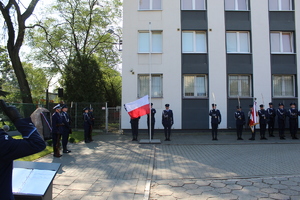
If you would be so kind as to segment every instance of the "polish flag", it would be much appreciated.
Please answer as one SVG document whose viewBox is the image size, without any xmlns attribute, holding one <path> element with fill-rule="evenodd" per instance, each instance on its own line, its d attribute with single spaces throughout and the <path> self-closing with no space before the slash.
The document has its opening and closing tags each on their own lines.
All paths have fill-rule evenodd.
<svg viewBox="0 0 300 200">
<path fill-rule="evenodd" d="M 254 131 L 254 126 L 258 124 L 257 119 L 257 102 L 255 101 L 254 100 L 252 112 L 250 114 L 250 120 L 249 125 L 252 131 L 253 133 Z"/>
<path fill-rule="evenodd" d="M 126 111 L 127 111 L 131 118 L 132 119 L 134 119 L 150 113 L 150 106 L 148 98 L 148 95 L 145 96 L 135 101 L 128 103 L 124 104 L 124 107 Z"/>
</svg>

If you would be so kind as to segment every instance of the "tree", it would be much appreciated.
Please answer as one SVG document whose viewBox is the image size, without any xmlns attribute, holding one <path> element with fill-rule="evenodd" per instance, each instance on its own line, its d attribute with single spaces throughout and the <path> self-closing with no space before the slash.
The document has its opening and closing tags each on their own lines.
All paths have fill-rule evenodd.
<svg viewBox="0 0 300 200">
<path fill-rule="evenodd" d="M 21 92 L 21 96 L 23 103 L 32 103 L 32 98 L 30 89 L 22 64 L 19 54 L 22 45 L 24 40 L 26 26 L 25 23 L 27 19 L 31 16 L 39 0 L 32 0 L 26 10 L 22 14 L 19 4 L 22 4 L 18 1 L 14 0 L 9 0 L 6 5 L 0 0 L 0 10 L 5 21 L 7 28 L 7 33 L 8 37 L 7 44 L 7 48 L 12 65 L 17 78 L 19 87 Z M 16 16 L 16 22 L 13 21 L 15 14 Z"/>
</svg>

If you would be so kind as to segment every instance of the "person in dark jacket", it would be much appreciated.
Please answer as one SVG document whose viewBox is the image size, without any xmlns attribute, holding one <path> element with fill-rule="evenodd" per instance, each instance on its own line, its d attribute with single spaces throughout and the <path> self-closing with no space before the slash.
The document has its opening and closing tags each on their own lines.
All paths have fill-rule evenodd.
<svg viewBox="0 0 300 200">
<path fill-rule="evenodd" d="M 170 138 L 171 132 L 171 128 L 174 123 L 174 119 L 172 110 L 169 109 L 170 104 L 165 104 L 165 108 L 167 109 L 163 110 L 162 115 L 162 125 L 164 126 L 165 140 L 166 141 L 171 141 Z"/>
<path fill-rule="evenodd" d="M 153 139 L 154 134 L 155 118 L 156 110 L 152 107 L 153 105 L 153 103 L 151 103 L 151 139 Z M 150 121 L 149 123 L 150 119 L 149 118 L 150 114 L 147 114 L 147 118 L 148 134 L 149 138 L 150 136 L 150 129 L 149 125 Z"/>
<path fill-rule="evenodd" d="M 46 147 L 45 143 L 41 137 L 37 130 L 33 124 L 30 118 L 23 119 L 20 114 L 15 107 L 11 106 L 7 106 L 3 100 L 0 100 L 0 106 L 2 110 L 8 117 L 13 123 L 17 129 L 22 135 L 23 139 L 14 139 L 10 136 L 2 129 L 0 129 L 0 200 L 15 200 L 12 191 L 12 178 L 13 164 L 13 160 L 34 154 L 39 152 L 45 149 Z"/>
<path fill-rule="evenodd" d="M 140 117 L 136 117 L 138 118 L 131 118 L 130 122 L 131 124 L 132 134 L 133 138 L 132 141 L 136 141 L 138 140 L 138 136 L 139 122 Z"/>
<path fill-rule="evenodd" d="M 53 150 L 54 154 L 52 155 L 55 157 L 59 157 L 63 156 L 60 154 L 60 144 L 61 136 L 63 132 L 62 126 L 63 126 L 62 118 L 60 112 L 61 114 L 61 105 L 59 104 L 52 108 L 55 110 L 55 111 L 52 116 L 52 132 Z"/>
<path fill-rule="evenodd" d="M 93 108 L 90 108 L 89 110 L 89 114 L 88 112 L 91 122 L 89 136 L 89 141 L 93 141 L 92 137 L 92 133 L 94 125 L 94 121 L 95 119 L 93 113 Z"/>
<path fill-rule="evenodd" d="M 92 123 L 89 113 L 89 108 L 84 108 L 83 111 L 84 111 L 83 115 L 84 125 L 83 123 L 84 127 L 84 133 L 85 143 L 89 143 L 91 142 L 89 137 L 90 131 L 90 130 Z"/>
<path fill-rule="evenodd" d="M 296 103 L 291 103 L 290 105 L 290 109 L 288 110 L 287 115 L 289 118 L 289 124 L 290 132 L 292 139 L 298 139 L 297 135 L 298 123 L 298 112 L 296 108 Z"/>
<path fill-rule="evenodd" d="M 62 139 L 63 153 L 69 153 L 72 151 L 68 150 L 67 146 L 70 132 L 71 132 L 71 128 L 70 126 L 71 120 L 67 112 L 68 110 L 68 109 L 67 105 L 63 105 L 62 108 L 61 115 L 62 119 L 62 123 L 64 124 L 62 127 Z"/>
<path fill-rule="evenodd" d="M 209 116 L 211 116 L 211 120 L 212 132 L 212 140 L 218 140 L 217 137 L 218 126 L 221 122 L 221 114 L 219 110 L 217 109 L 216 108 L 217 105 L 216 104 L 212 104 L 212 108 L 209 113 Z"/>
<path fill-rule="evenodd" d="M 284 135 L 285 128 L 286 112 L 285 108 L 284 110 L 284 105 L 283 103 L 279 103 L 279 107 L 276 112 L 276 113 L 278 120 L 279 136 L 281 140 L 285 140 L 285 133 Z"/>
<path fill-rule="evenodd" d="M 260 106 L 260 110 L 258 112 L 259 117 L 260 131 L 260 139 L 263 140 L 267 140 L 267 138 L 265 136 L 267 121 L 267 112 L 264 108 L 264 106 L 262 103 Z"/>
<path fill-rule="evenodd" d="M 236 111 L 234 116 L 236 121 L 237 138 L 237 140 L 243 140 L 242 135 L 243 127 L 245 124 L 245 115 L 243 111 L 241 110 L 242 108 L 241 106 L 237 106 L 237 111 Z"/>
<path fill-rule="evenodd" d="M 267 115 L 268 129 L 269 137 L 275 137 L 273 133 L 274 132 L 274 128 L 276 113 L 275 109 L 273 108 L 273 104 L 271 101 L 269 104 L 269 108 L 267 110 Z"/>
</svg>

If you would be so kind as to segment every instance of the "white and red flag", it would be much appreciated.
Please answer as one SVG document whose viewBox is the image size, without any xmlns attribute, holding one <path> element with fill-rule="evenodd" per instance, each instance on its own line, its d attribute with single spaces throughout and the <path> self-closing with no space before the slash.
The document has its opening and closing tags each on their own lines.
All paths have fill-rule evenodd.
<svg viewBox="0 0 300 200">
<path fill-rule="evenodd" d="M 124 107 L 126 111 L 127 111 L 131 118 L 132 119 L 137 118 L 150 113 L 150 106 L 149 102 L 148 95 L 145 96 L 135 101 L 128 103 L 124 104 Z"/>
<path fill-rule="evenodd" d="M 260 123 L 257 122 L 257 103 L 255 100 L 253 103 L 253 108 L 250 114 L 250 118 L 249 125 L 252 131 L 253 133 L 254 131 L 254 126 Z"/>
</svg>

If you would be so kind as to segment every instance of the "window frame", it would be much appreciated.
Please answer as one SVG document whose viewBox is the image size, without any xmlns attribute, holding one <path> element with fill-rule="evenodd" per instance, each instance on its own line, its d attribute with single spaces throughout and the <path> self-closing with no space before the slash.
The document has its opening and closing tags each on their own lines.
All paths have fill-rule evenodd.
<svg viewBox="0 0 300 200">
<path fill-rule="evenodd" d="M 140 6 L 140 1 L 142 0 L 138 0 L 138 11 L 157 11 L 155 10 L 159 11 L 162 10 L 162 0 L 161 0 L 160 4 L 161 2 L 160 9 L 153 9 L 153 1 L 156 1 L 154 0 L 149 0 L 149 5 L 150 3 L 149 8 L 150 9 L 141 9 Z"/>
<path fill-rule="evenodd" d="M 246 1 L 246 5 L 247 9 L 245 10 L 239 10 L 238 7 L 238 0 L 234 0 L 234 8 L 235 6 L 234 10 L 231 9 L 227 10 L 226 7 L 226 0 L 224 1 L 224 5 L 225 11 L 250 11 L 249 6 L 249 0 L 244 0 Z"/>
<path fill-rule="evenodd" d="M 250 74 L 228 74 L 228 97 L 231 98 L 238 98 L 236 97 L 245 98 L 252 98 L 252 75 Z M 243 79 L 238 79 L 238 89 L 237 94 L 236 96 L 232 96 L 230 95 L 231 91 L 230 82 L 230 77 L 233 76 L 244 77 L 244 76 L 248 77 L 249 83 L 249 96 L 242 96 L 241 90 L 242 92 L 241 85 L 241 80 Z"/>
<path fill-rule="evenodd" d="M 250 32 L 251 31 L 226 31 L 226 53 L 229 54 L 251 54 L 251 44 L 250 39 L 251 41 Z M 237 42 L 236 40 L 237 46 L 237 50 L 239 51 L 233 52 L 228 52 L 228 48 L 227 41 L 228 43 L 227 37 L 227 33 L 236 33 L 237 35 Z M 248 52 L 241 52 L 240 49 L 240 33 L 246 33 L 248 34 L 247 38 L 248 48 Z"/>
<path fill-rule="evenodd" d="M 290 9 L 288 10 L 283 10 L 282 7 L 282 0 L 275 0 L 277 1 L 277 5 L 279 9 L 280 10 L 271 10 L 270 7 L 270 0 L 269 1 L 269 6 L 268 4 L 269 8 L 269 11 L 294 11 L 294 9 L 293 2 L 294 4 L 293 0 L 289 0 L 290 4 Z"/>
<path fill-rule="evenodd" d="M 296 97 L 296 80 L 295 75 L 291 74 L 274 74 L 276 75 L 272 75 L 272 96 L 275 98 L 292 98 Z M 274 77 L 280 77 L 282 78 L 281 83 L 281 87 L 282 91 L 286 92 L 284 90 L 285 87 L 284 86 L 285 82 L 283 81 L 283 77 L 292 77 L 293 85 L 293 95 L 291 96 L 283 96 L 285 95 L 279 96 L 275 96 L 275 92 L 274 89 L 275 91 L 274 82 Z"/>
<path fill-rule="evenodd" d="M 157 96 L 157 97 L 152 96 L 152 95 L 151 93 L 151 98 L 163 98 L 163 74 L 155 73 L 156 74 L 151 74 L 151 78 L 156 77 L 160 77 L 161 81 L 160 90 L 161 96 Z M 138 74 L 137 77 L 138 84 L 137 91 L 138 89 L 137 94 L 138 98 L 140 98 L 146 95 L 147 95 L 147 94 L 143 95 L 141 95 L 141 94 L 140 77 L 142 76 L 149 77 L 149 74 Z M 153 93 L 154 89 L 153 91 L 153 80 L 151 80 L 152 85 L 151 86 L 151 92 Z M 149 96 L 149 87 L 147 88 L 148 92 L 148 94 Z"/>
<path fill-rule="evenodd" d="M 270 48 L 271 54 L 293 54 L 295 53 L 294 40 L 294 33 L 292 32 L 276 31 L 271 31 L 270 34 Z M 272 52 L 272 39 L 271 34 L 274 33 L 280 33 L 280 39 L 279 37 L 280 41 L 279 41 L 280 43 L 280 52 Z M 289 33 L 290 35 L 290 43 L 292 50 L 292 52 L 283 52 L 283 42 L 282 35 L 285 33 Z"/>
<path fill-rule="evenodd" d="M 181 52 L 185 54 L 189 54 L 190 53 L 195 54 L 193 53 L 198 54 L 196 53 L 201 54 L 206 54 L 208 52 L 207 37 L 207 32 L 205 31 L 182 31 L 181 35 L 182 39 L 182 45 L 181 43 L 182 47 Z M 188 52 L 183 51 L 183 33 L 193 33 L 193 51 L 186 51 Z M 197 50 L 197 46 L 196 39 L 197 33 L 204 33 L 205 37 L 205 50 L 204 52 L 198 51 Z"/>
<path fill-rule="evenodd" d="M 161 30 L 152 30 L 150 34 L 149 33 L 149 31 L 138 31 L 138 54 L 150 54 L 148 53 L 155 54 L 162 54 L 163 52 L 163 31 Z M 141 33 L 147 33 L 149 34 L 149 39 L 148 37 L 149 42 L 149 51 L 145 52 L 141 52 L 140 49 L 140 41 L 139 36 L 140 38 L 139 34 Z M 153 52 L 153 33 L 155 32 L 156 33 L 160 33 L 161 37 L 161 51 L 159 52 Z M 152 38 L 151 42 L 152 42 L 151 46 L 150 43 L 150 37 Z M 151 48 L 152 48 L 151 51 L 150 48 Z"/>
<path fill-rule="evenodd" d="M 185 11 L 194 10 L 198 10 L 203 11 L 207 10 L 207 4 L 206 0 L 203 0 L 204 5 L 204 9 L 196 9 L 196 0 L 192 0 L 192 9 L 183 9 L 183 4 L 184 0 L 181 0 L 181 10 Z"/>
<path fill-rule="evenodd" d="M 203 98 L 208 98 L 208 75 L 206 74 L 184 74 L 182 78 L 183 80 L 183 95 L 182 93 L 183 98 L 187 99 L 196 98 L 202 99 Z M 194 81 L 194 92 L 194 96 L 185 96 L 185 89 L 184 78 L 189 76 L 194 78 L 199 77 L 204 77 L 205 79 L 205 96 L 195 96 L 196 92 L 196 81 Z"/>
</svg>

